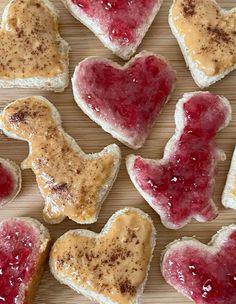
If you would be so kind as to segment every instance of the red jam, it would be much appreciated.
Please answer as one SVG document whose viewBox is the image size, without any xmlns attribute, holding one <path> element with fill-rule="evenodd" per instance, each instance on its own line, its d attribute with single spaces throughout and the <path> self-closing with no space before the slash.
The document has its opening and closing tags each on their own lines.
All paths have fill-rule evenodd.
<svg viewBox="0 0 236 304">
<path fill-rule="evenodd" d="M 0 304 L 14 304 L 16 303 L 23 304 L 25 295 L 24 289 L 24 285 L 28 283 L 32 276 L 35 265 L 35 258 L 36 254 L 39 249 L 38 246 L 39 232 L 35 231 L 25 223 L 18 219 L 9 219 L 0 225 Z"/>
<path fill-rule="evenodd" d="M 91 18 L 97 23 L 98 23 L 102 31 L 108 34 L 109 37 L 112 42 L 121 45 L 129 45 L 137 40 L 138 31 L 146 22 L 152 13 L 159 0 L 92 0 L 72 0 L 72 2 L 80 8 L 87 16 Z"/>
<path fill-rule="evenodd" d="M 221 249 L 217 253 L 213 254 L 190 241 L 171 247 L 165 257 L 163 265 L 163 274 L 168 283 L 170 284 L 190 298 L 195 301 L 196 304 L 236 304 L 236 231 L 232 231 L 225 243 L 221 245 Z"/>
<path fill-rule="evenodd" d="M 120 130 L 126 129 L 130 136 L 142 135 L 148 132 L 172 90 L 173 85 L 175 81 L 175 73 L 166 61 L 153 55 L 145 55 L 136 58 L 126 69 L 121 69 L 115 68 L 103 61 L 94 61 L 93 59 L 87 60 L 81 63 L 77 77 L 78 88 L 81 97 L 93 111 L 95 115 L 105 120 L 114 127 Z"/>
<path fill-rule="evenodd" d="M 175 143 L 175 148 L 170 151 L 170 155 L 159 163 L 157 163 L 137 157 L 134 162 L 133 169 L 133 173 L 138 184 L 145 193 L 152 197 L 152 203 L 162 218 L 163 223 L 168 227 L 173 228 L 180 228 L 192 217 L 202 221 L 206 221 L 211 220 L 216 217 L 216 209 L 212 206 L 211 201 L 216 163 L 217 163 L 217 149 L 213 140 L 216 133 L 223 125 L 228 115 L 228 110 L 218 96 L 207 93 L 198 93 L 193 96 L 183 105 L 184 119 L 185 125 L 179 137 Z"/>
<path fill-rule="evenodd" d="M 14 190 L 14 179 L 10 171 L 8 170 L 0 163 L 0 203 L 1 205 L 1 200 L 3 200 L 10 196 Z"/>
</svg>

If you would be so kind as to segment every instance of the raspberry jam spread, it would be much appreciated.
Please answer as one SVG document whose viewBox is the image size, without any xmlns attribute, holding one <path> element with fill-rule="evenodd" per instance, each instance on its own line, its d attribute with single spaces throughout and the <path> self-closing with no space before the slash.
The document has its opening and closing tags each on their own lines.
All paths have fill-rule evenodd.
<svg viewBox="0 0 236 304">
<path fill-rule="evenodd" d="M 76 69 L 73 79 L 74 95 L 79 95 L 84 102 L 85 112 L 89 114 L 92 110 L 93 119 L 99 124 L 105 121 L 109 126 L 107 129 L 103 126 L 106 131 L 111 132 L 111 130 L 116 133 L 118 138 L 129 138 L 129 146 L 141 146 L 161 109 L 172 91 L 176 76 L 172 68 L 164 58 L 144 51 L 133 59 L 123 68 L 110 61 L 97 58 L 90 58 L 83 61 Z"/>
<path fill-rule="evenodd" d="M 39 247 L 39 232 L 19 219 L 9 219 L 0 224 L 0 304 L 7 304 L 24 303 L 25 292 L 24 289 L 25 284 L 27 285 L 33 274 L 35 265 L 35 257 Z"/>
<path fill-rule="evenodd" d="M 1 201 L 11 196 L 14 190 L 15 186 L 14 178 L 11 172 L 0 162 L 0 204 L 1 206 Z"/>
<path fill-rule="evenodd" d="M 179 241 L 170 246 L 164 256 L 162 267 L 163 275 L 167 282 L 179 291 L 191 299 L 197 304 L 236 304 L 236 228 L 234 224 L 231 228 L 227 227 L 222 230 L 217 237 L 216 241 L 214 241 L 215 245 L 208 247 L 204 245 L 196 240 L 185 240 Z M 230 229 L 227 233 L 226 230 Z"/>
<path fill-rule="evenodd" d="M 166 149 L 166 155 L 162 160 L 157 162 L 139 157 L 135 157 L 130 169 L 131 177 L 142 193 L 149 196 L 151 201 L 150 204 L 160 215 L 163 223 L 166 227 L 176 229 L 182 227 L 192 218 L 202 221 L 206 221 L 214 219 L 217 215 L 216 208 L 211 198 L 214 182 L 215 168 L 218 160 L 224 157 L 224 153 L 218 150 L 213 140 L 217 131 L 228 123 L 230 116 L 230 106 L 227 100 L 223 100 L 218 96 L 209 93 L 200 92 L 186 95 L 187 99 L 184 103 L 180 100 L 176 109 L 177 127 L 176 134 L 170 141 Z"/>
<path fill-rule="evenodd" d="M 155 8 L 158 4 L 160 0 L 135 0 L 137 1 L 129 0 L 71 0 L 78 8 L 84 12 L 87 17 L 92 19 L 100 28 L 104 32 L 108 35 L 110 40 L 114 43 L 121 45 L 129 45 L 137 40 L 138 30 L 145 24 Z"/>
</svg>

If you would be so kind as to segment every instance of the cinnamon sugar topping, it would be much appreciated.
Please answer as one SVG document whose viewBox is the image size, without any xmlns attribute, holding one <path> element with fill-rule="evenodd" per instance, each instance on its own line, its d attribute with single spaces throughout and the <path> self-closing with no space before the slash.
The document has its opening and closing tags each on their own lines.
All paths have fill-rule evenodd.
<svg viewBox="0 0 236 304">
<path fill-rule="evenodd" d="M 209 76 L 213 76 L 223 72 L 236 64 L 236 37 L 235 33 L 236 23 L 236 13 L 221 14 L 219 8 L 213 0 L 175 0 L 172 9 L 172 13 L 173 21 L 178 32 L 183 38 L 190 55 L 202 71 Z"/>
<path fill-rule="evenodd" d="M 152 232 L 152 226 L 150 222 L 136 212 L 131 210 L 118 216 L 109 231 L 99 237 L 94 238 L 71 233 L 64 236 L 61 240 L 59 239 L 54 246 L 51 257 L 55 263 L 55 267 L 58 273 L 67 276 L 72 276 L 73 281 L 83 285 L 90 290 L 94 291 L 108 297 L 117 303 L 129 303 L 135 296 L 138 288 L 144 282 L 151 254 L 150 240 Z"/>
</svg>

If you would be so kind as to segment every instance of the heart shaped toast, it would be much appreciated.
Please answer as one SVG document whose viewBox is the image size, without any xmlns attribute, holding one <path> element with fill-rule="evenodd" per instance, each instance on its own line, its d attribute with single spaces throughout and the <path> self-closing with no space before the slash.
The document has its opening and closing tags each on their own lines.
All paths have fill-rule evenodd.
<svg viewBox="0 0 236 304">
<path fill-rule="evenodd" d="M 39 188 L 45 200 L 44 215 L 44 219 L 50 223 L 58 223 L 64 220 L 66 216 L 78 223 L 91 223 L 96 221 L 102 204 L 115 180 L 119 169 L 121 156 L 119 147 L 115 144 L 107 146 L 99 153 L 89 154 L 85 154 L 74 140 L 62 129 L 60 116 L 56 108 L 45 98 L 38 96 L 32 96 L 16 100 L 3 109 L 0 119 L 0 127 L 7 136 L 23 140 L 29 142 L 30 150 L 29 156 L 25 159 L 21 165 L 22 169 L 30 168 L 34 171 Z"/>
<path fill-rule="evenodd" d="M 214 236 L 208 246 L 193 238 L 185 238 L 176 241 L 168 245 L 166 250 L 163 254 L 162 265 L 162 273 L 166 281 L 177 290 L 192 300 L 197 304 L 236 304 L 236 281 L 235 277 L 236 271 L 236 225 L 231 225 L 222 229 Z"/>
<path fill-rule="evenodd" d="M 48 90 L 61 91 L 68 85 L 68 66 L 69 62 L 68 55 L 69 48 L 67 42 L 61 38 L 58 29 L 57 13 L 52 4 L 47 0 L 12 0 L 6 7 L 3 13 L 0 34 L 0 87 L 7 88 L 15 87 L 30 88 L 36 88 Z"/>
<path fill-rule="evenodd" d="M 105 46 L 117 55 L 124 59 L 129 59 L 135 52 L 145 35 L 159 10 L 163 0 L 148 0 L 150 1 L 138 0 L 134 1 L 130 0 L 125 1 L 113 0 L 103 0 L 99 1 L 85 0 L 62 0 L 72 15 L 92 31 L 100 40 Z"/>
<path fill-rule="evenodd" d="M 100 303 L 119 303 L 125 304 L 138 303 L 138 299 L 142 294 L 147 277 L 154 247 L 155 247 L 155 229 L 149 216 L 140 210 L 133 208 L 125 208 L 115 213 L 109 220 L 99 235 L 88 230 L 72 230 L 66 233 L 55 242 L 50 254 L 50 265 L 52 274 L 63 284 L 65 284 L 87 297 Z"/>
<path fill-rule="evenodd" d="M 47 260 L 50 243 L 50 236 L 48 230 L 36 220 L 29 218 L 10 218 L 0 222 L 0 302 L 8 304 L 31 304 L 42 274 L 43 274 L 44 266 Z"/>
<path fill-rule="evenodd" d="M 167 101 L 170 95 L 173 90 L 176 78 L 176 73 L 167 61 L 161 56 L 144 51 L 133 58 L 123 67 L 109 60 L 96 57 L 91 57 L 84 60 L 76 67 L 72 80 L 73 92 L 75 100 L 84 113 L 97 123 L 107 132 L 128 146 L 135 149 L 140 148 L 144 143 L 155 121 L 163 106 Z"/>
<path fill-rule="evenodd" d="M 18 165 L 17 165 L 13 162 L 6 159 L 0 158 L 0 206 L 2 206 L 13 200 L 17 196 L 21 189 L 21 182 L 22 180 L 21 175 L 21 171 Z"/>
<path fill-rule="evenodd" d="M 236 209 L 236 147 L 235 147 L 231 163 L 230 169 L 228 173 L 227 180 L 224 189 L 222 197 L 222 204 L 227 208 L 229 208 Z"/>
<path fill-rule="evenodd" d="M 226 76 L 230 72 L 236 68 L 236 8 L 229 11 L 223 9 L 213 0 L 174 0 L 173 4 L 170 10 L 169 17 L 169 23 L 173 33 L 177 40 L 183 53 L 186 63 L 190 70 L 197 85 L 202 88 L 207 87 Z"/>
<path fill-rule="evenodd" d="M 133 183 L 139 192 L 155 211 L 160 215 L 162 222 L 167 228 L 176 229 L 183 227 L 193 218 L 201 222 L 209 221 L 215 218 L 218 214 L 217 209 L 211 197 L 213 190 L 215 171 L 218 160 L 225 160 L 225 155 L 223 151 L 218 149 L 213 141 L 217 131 L 227 126 L 231 118 L 231 107 L 229 101 L 225 98 L 206 92 L 186 93 L 181 100 L 177 103 L 175 115 L 176 127 L 176 131 L 165 147 L 164 156 L 161 160 L 144 159 L 139 156 L 128 155 L 126 164 L 129 175 Z"/>
</svg>

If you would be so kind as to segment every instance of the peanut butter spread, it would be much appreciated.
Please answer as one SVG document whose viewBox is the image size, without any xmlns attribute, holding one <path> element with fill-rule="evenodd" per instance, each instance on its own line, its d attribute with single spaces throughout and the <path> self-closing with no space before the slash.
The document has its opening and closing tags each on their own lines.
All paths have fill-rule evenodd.
<svg viewBox="0 0 236 304">
<path fill-rule="evenodd" d="M 63 72 L 63 68 L 60 61 L 58 34 L 58 26 L 56 17 L 53 15 L 43 1 L 39 0 L 13 0 L 9 8 L 7 19 L 4 23 L 3 27 L 0 31 L 0 78 L 5 79 L 23 78 L 36 76 L 49 77 L 55 76 Z"/>
<path fill-rule="evenodd" d="M 53 267 L 58 274 L 67 277 L 76 285 L 81 285 L 87 289 L 98 293 L 111 299 L 116 303 L 129 303 L 135 296 L 138 289 L 145 279 L 152 252 L 150 242 L 152 234 L 152 226 L 149 220 L 132 210 L 130 210 L 125 213 L 118 216 L 107 233 L 102 233 L 96 237 L 91 237 L 85 236 L 76 232 L 70 232 L 56 242 L 51 253 L 51 259 L 53 262 Z"/>
<path fill-rule="evenodd" d="M 220 9 L 214 1 L 210 0 L 175 0 L 172 9 L 172 13 L 173 21 L 178 32 L 183 38 L 190 55 L 197 64 L 199 68 L 208 76 L 213 76 L 225 71 L 226 70 L 236 64 L 236 12 L 224 14 L 220 12 Z"/>
<path fill-rule="evenodd" d="M 74 150 L 69 142 L 71 139 L 63 131 L 58 121 L 56 122 L 52 115 L 52 111 L 49 105 L 45 100 L 31 96 L 30 98 L 22 99 L 15 101 L 5 108 L 1 118 L 4 131 L 9 132 L 15 136 L 29 142 L 30 146 L 30 153 L 28 157 L 22 164 L 22 168 L 32 168 L 36 176 L 37 182 L 46 204 L 44 210 L 45 220 L 59 222 L 67 216 L 75 221 L 79 222 L 93 219 L 96 215 L 98 194 L 110 176 L 112 167 L 114 162 L 114 155 L 110 153 L 105 154 L 96 159 L 86 159 L 80 155 Z"/>
</svg>

